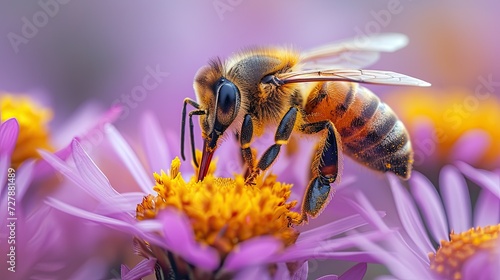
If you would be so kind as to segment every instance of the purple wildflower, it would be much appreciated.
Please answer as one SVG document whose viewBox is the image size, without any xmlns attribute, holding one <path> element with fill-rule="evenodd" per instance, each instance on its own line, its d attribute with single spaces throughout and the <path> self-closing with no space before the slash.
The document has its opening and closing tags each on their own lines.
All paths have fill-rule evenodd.
<svg viewBox="0 0 500 280">
<path fill-rule="evenodd" d="M 306 260 L 314 258 L 324 258 L 364 262 L 374 260 L 369 254 L 349 250 L 355 243 L 356 236 L 340 237 L 346 232 L 366 225 L 366 221 L 358 214 L 343 218 L 317 228 L 300 233 L 300 226 L 285 228 L 293 236 L 284 243 L 280 233 L 255 234 L 249 238 L 244 238 L 232 245 L 224 242 L 217 242 L 223 235 L 239 231 L 232 224 L 239 223 L 236 217 L 223 226 L 224 230 L 217 235 L 210 235 L 200 239 L 199 227 L 217 227 L 217 219 L 200 224 L 194 223 L 196 219 L 205 219 L 218 207 L 222 209 L 220 213 L 222 219 L 227 208 L 239 205 L 246 200 L 223 203 L 213 196 L 213 203 L 208 203 L 206 212 L 200 212 L 194 216 L 189 216 L 187 208 L 177 207 L 158 207 L 174 196 L 156 197 L 167 184 L 181 184 L 181 188 L 175 192 L 183 192 L 190 187 L 196 187 L 197 182 L 186 182 L 180 177 L 179 164 L 174 160 L 169 172 L 154 175 L 155 180 L 146 172 L 148 165 L 157 168 L 168 167 L 169 151 L 157 121 L 149 115 L 145 117 L 149 125 L 145 150 L 149 163 L 143 164 L 123 137 L 113 126 L 109 125 L 105 128 L 106 137 L 138 187 L 138 192 L 118 193 L 104 174 L 82 148 L 77 140 L 72 141 L 72 155 L 66 162 L 48 153 L 42 152 L 43 159 L 96 200 L 93 206 L 88 208 L 75 206 L 56 198 L 48 198 L 47 203 L 53 207 L 62 211 L 127 233 L 135 237 L 137 252 L 147 259 L 132 270 L 122 266 L 122 276 L 133 275 L 143 275 L 147 271 L 152 272 L 152 260 L 156 259 L 155 272 L 162 277 L 188 275 L 193 278 L 231 276 L 236 278 L 263 274 L 269 276 L 271 270 L 281 271 L 286 278 L 295 277 L 305 278 Z M 194 195 L 178 200 L 189 205 L 198 203 Z M 361 235 L 370 240 L 382 237 L 377 233 L 368 232 Z M 215 188 L 220 183 L 209 183 L 204 179 L 203 188 Z M 289 224 L 293 224 L 294 214 L 283 209 L 290 219 Z M 272 180 L 271 175 L 261 177 L 263 181 Z M 268 209 L 263 206 L 262 210 L 277 213 L 275 209 Z M 260 227 L 265 228 L 269 225 L 261 221 Z M 237 180 L 232 184 L 239 185 Z M 251 220 L 258 225 L 259 221 Z M 260 228 L 256 227 L 248 233 Z M 385 214 L 377 213 L 380 217 Z M 142 217 L 139 221 L 136 217 Z"/>
</svg>

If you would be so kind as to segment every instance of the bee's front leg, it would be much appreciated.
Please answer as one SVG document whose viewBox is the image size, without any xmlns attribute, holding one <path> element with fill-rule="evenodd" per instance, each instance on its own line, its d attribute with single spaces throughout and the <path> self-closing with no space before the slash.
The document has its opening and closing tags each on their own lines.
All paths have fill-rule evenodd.
<svg viewBox="0 0 500 280">
<path fill-rule="evenodd" d="M 241 130 L 239 136 L 240 145 L 241 149 L 241 154 L 244 162 L 247 166 L 247 172 L 249 175 L 255 167 L 254 157 L 254 153 L 251 147 L 251 143 L 253 136 L 253 124 L 252 119 L 250 114 L 246 114 L 243 121 Z"/>
<path fill-rule="evenodd" d="M 275 135 L 275 144 L 268 148 L 262 156 L 258 162 L 256 167 L 252 169 L 250 175 L 246 178 L 246 183 L 252 184 L 260 172 L 268 169 L 270 165 L 274 162 L 278 155 L 280 150 L 281 146 L 287 143 L 293 130 L 298 113 L 298 109 L 292 106 L 284 116 L 280 122 L 277 128 Z"/>
<path fill-rule="evenodd" d="M 302 204 L 302 219 L 306 222 L 309 216 L 314 217 L 318 216 L 324 209 L 333 195 L 334 192 L 329 185 L 337 180 L 339 173 L 341 161 L 340 162 L 341 155 L 340 151 L 341 147 L 340 137 L 333 124 L 329 121 L 322 121 L 303 125 L 300 129 L 303 133 L 312 134 L 320 132 L 326 129 L 326 134 L 322 140 L 316 153 L 312 166 L 313 178 L 310 182 L 305 192 Z"/>
</svg>

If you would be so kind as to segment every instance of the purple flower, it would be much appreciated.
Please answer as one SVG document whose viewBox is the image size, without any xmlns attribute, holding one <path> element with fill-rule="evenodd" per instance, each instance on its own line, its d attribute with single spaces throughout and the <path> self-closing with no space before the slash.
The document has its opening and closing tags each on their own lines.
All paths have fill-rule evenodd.
<svg viewBox="0 0 500 280">
<path fill-rule="evenodd" d="M 362 248 L 372 253 L 380 262 L 388 267 L 395 278 L 402 279 L 412 278 L 422 279 L 496 279 L 500 273 L 499 269 L 500 257 L 500 173 L 476 169 L 464 163 L 456 163 L 457 167 L 447 166 L 441 170 L 439 192 L 426 177 L 416 172 L 409 181 L 410 189 L 414 199 L 410 195 L 394 176 L 389 177 L 391 187 L 402 227 L 400 233 L 388 235 L 387 240 L 382 246 L 366 240 L 359 243 Z M 363 215 L 371 217 L 373 225 L 383 232 L 388 230 L 388 226 L 372 210 L 366 211 L 362 210 Z M 480 187 L 479 197 L 472 204 L 466 180 L 470 180 Z M 363 209 L 371 209 L 370 202 L 359 194 L 357 206 L 363 205 Z"/>
<path fill-rule="evenodd" d="M 170 156 L 158 122 L 147 114 L 142 121 L 148 124 L 144 141 L 148 164 L 143 164 L 120 133 L 111 125 L 106 126 L 105 133 L 112 149 L 116 152 L 122 163 L 135 182 L 128 182 L 138 188 L 136 192 L 118 193 L 109 180 L 82 148 L 77 140 L 73 140 L 71 157 L 66 162 L 48 153 L 42 152 L 43 159 L 96 200 L 91 207 L 77 207 L 60 199 L 48 198 L 47 203 L 56 209 L 127 233 L 135 237 L 136 251 L 147 259 L 131 270 L 122 266 L 122 277 L 138 277 L 153 272 L 153 262 L 156 258 L 155 273 L 164 277 L 190 275 L 196 278 L 210 276 L 233 276 L 237 278 L 263 274 L 271 278 L 270 267 L 274 267 L 275 275 L 304 278 L 307 274 L 307 259 L 324 258 L 364 262 L 374 260 L 369 254 L 350 250 L 358 237 L 340 235 L 367 224 L 359 214 L 343 218 L 308 231 L 300 232 L 300 214 L 290 210 L 296 204 L 285 199 L 290 196 L 290 186 L 275 181 L 276 177 L 272 175 L 264 175 L 258 179 L 256 187 L 244 185 L 242 176 L 237 174 L 235 179 L 221 178 L 209 175 L 201 183 L 192 178 L 185 181 L 180 172 L 180 161 L 174 159 L 168 171 L 156 173 L 153 178 L 146 171 L 148 166 L 167 169 Z M 382 237 L 379 233 L 368 232 L 359 234 L 370 240 Z M 120 176 L 124 176 L 124 172 L 120 170 Z"/>
<path fill-rule="evenodd" d="M 7 221 L 8 225 L 1 228 L 0 235 L 6 246 L 2 246 L 2 254 L 7 256 L 7 265 L 2 273 L 2 279 L 47 279 L 57 277 L 61 279 L 84 279 L 91 270 L 93 276 L 106 277 L 108 260 L 95 255 L 98 248 L 94 242 L 104 235 L 105 230 L 100 229 L 92 225 L 84 225 L 78 222 L 75 218 L 54 210 L 39 201 L 30 199 L 29 193 L 38 191 L 35 187 L 41 187 L 38 181 L 41 177 L 36 175 L 35 169 L 39 165 L 31 159 L 16 168 L 11 167 L 11 157 L 16 145 L 19 129 L 18 121 L 13 118 L 0 124 L 0 189 L 0 206 L 2 210 L 0 216 L 3 221 Z"/>
<path fill-rule="evenodd" d="M 42 160 L 38 159 L 37 149 L 47 148 L 46 143 L 54 141 L 58 150 L 52 155 L 59 158 L 66 158 L 71 152 L 70 148 L 58 141 L 70 133 L 65 129 L 56 134 L 50 134 L 43 119 L 49 114 L 47 109 L 38 108 L 26 97 L 1 96 L 0 149 L 0 203 L 2 220 L 7 221 L 9 226 L 0 228 L 0 239 L 5 241 L 1 251 L 8 260 L 7 267 L 2 273 L 2 279 L 83 279 L 108 277 L 110 263 L 114 260 L 107 255 L 119 240 L 109 229 L 90 224 L 81 223 L 80 219 L 55 210 L 42 202 L 48 193 L 55 197 L 65 197 L 78 195 L 78 191 L 64 194 L 65 186 L 53 178 L 53 169 Z M 85 141 L 104 123 L 116 119 L 120 108 L 112 108 L 98 120 L 92 122 L 67 122 L 76 126 L 70 131 Z M 79 196 L 80 203 L 85 203 L 84 196 Z M 79 123 L 84 127 L 76 127 Z M 89 117 L 84 111 L 83 116 Z M 107 245 L 101 245 L 105 240 Z M 114 244 L 111 240 L 117 240 Z"/>
</svg>

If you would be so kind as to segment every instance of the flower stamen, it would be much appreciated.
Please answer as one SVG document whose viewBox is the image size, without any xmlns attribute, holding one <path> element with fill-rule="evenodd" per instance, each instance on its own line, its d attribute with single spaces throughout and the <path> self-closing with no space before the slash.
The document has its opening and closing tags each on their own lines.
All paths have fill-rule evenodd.
<svg viewBox="0 0 500 280">
<path fill-rule="evenodd" d="M 464 264 L 468 259 L 480 251 L 493 251 L 498 241 L 500 230 L 500 224 L 490 226 L 473 228 L 461 233 L 456 234 L 452 231 L 450 235 L 450 241 L 442 240 L 439 248 L 436 253 L 429 253 L 430 264 L 430 268 L 445 279 L 462 279 L 462 275 L 461 271 Z"/>
<path fill-rule="evenodd" d="M 254 237 L 266 235 L 271 235 L 281 240 L 284 246 L 292 245 L 300 234 L 292 227 L 300 223 L 300 214 L 290 210 L 296 205 L 298 201 L 286 202 L 291 193 L 291 185 L 278 182 L 276 175 L 258 176 L 255 185 L 245 185 L 245 180 L 243 176 L 237 174 L 235 178 L 217 178 L 210 172 L 202 181 L 198 181 L 193 176 L 187 183 L 179 172 L 180 160 L 176 157 L 172 162 L 169 174 L 162 172 L 153 174 L 157 185 L 153 188 L 157 194 L 146 196 L 136 209 L 137 220 L 154 219 L 161 210 L 170 207 L 176 208 L 185 214 L 191 222 L 196 240 L 200 243 L 215 247 L 223 258 L 240 243 Z"/>
</svg>

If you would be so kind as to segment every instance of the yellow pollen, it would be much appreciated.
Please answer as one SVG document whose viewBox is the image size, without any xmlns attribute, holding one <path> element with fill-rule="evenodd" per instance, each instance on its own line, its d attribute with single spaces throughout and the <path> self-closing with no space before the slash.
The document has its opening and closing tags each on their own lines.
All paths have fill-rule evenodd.
<svg viewBox="0 0 500 280">
<path fill-rule="evenodd" d="M 153 188 L 157 194 L 146 196 L 136 209 L 137 220 L 154 219 L 159 211 L 167 207 L 174 207 L 184 213 L 189 219 L 193 228 L 195 237 L 198 242 L 215 247 L 223 258 L 240 243 L 251 238 L 264 235 L 271 235 L 282 240 L 284 246 L 293 244 L 298 236 L 298 232 L 292 227 L 300 222 L 300 214 L 289 210 L 297 204 L 297 201 L 287 202 L 291 192 L 291 185 L 276 182 L 276 175 L 262 176 L 258 177 L 255 185 L 245 185 L 245 178 L 238 174 L 234 179 L 214 177 L 212 173 L 215 168 L 211 167 L 207 175 L 202 182 L 198 182 L 194 176 L 186 182 L 179 171 L 180 160 L 176 157 L 171 164 L 170 174 L 163 172 L 153 174 L 157 185 Z"/>
<path fill-rule="evenodd" d="M 455 234 L 453 231 L 450 235 L 450 241 L 442 240 L 439 248 L 436 253 L 429 253 L 430 264 L 430 268 L 445 279 L 453 279 L 457 280 L 462 278 L 461 272 L 463 266 L 468 259 L 475 254 L 481 251 L 492 251 L 498 243 L 498 240 L 500 232 L 500 224 L 491 226 L 473 228 L 465 232 Z"/>
<path fill-rule="evenodd" d="M 4 122 L 9 119 L 14 118 L 18 121 L 20 127 L 18 139 L 16 143 L 16 147 L 13 153 L 11 161 L 13 166 L 17 166 L 24 161 L 30 158 L 40 158 L 36 150 L 38 149 L 53 150 L 49 142 L 48 122 L 52 119 L 52 111 L 35 103 L 28 96 L 15 96 L 3 93 L 0 93 L 0 122 Z"/>
</svg>

